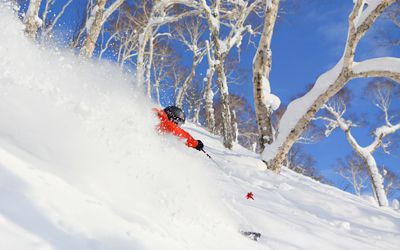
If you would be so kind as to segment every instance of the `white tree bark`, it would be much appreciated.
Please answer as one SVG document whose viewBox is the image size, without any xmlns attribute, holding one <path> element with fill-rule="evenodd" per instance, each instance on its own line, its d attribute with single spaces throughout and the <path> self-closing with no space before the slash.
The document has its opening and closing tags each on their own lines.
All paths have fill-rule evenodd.
<svg viewBox="0 0 400 250">
<path fill-rule="evenodd" d="M 265 147 L 265 144 L 272 144 L 274 137 L 271 118 L 274 106 L 272 107 L 273 100 L 269 100 L 271 97 L 271 90 L 269 80 L 269 75 L 271 70 L 272 60 L 271 41 L 274 28 L 279 7 L 280 0 L 272 0 L 270 4 L 266 4 L 264 18 L 264 24 L 263 31 L 261 36 L 256 54 L 253 61 L 253 81 L 254 103 L 259 135 L 259 140 L 260 150 L 263 151 Z"/>
<path fill-rule="evenodd" d="M 24 21 L 25 23 L 25 32 L 28 37 L 32 39 L 34 39 L 36 36 L 37 31 L 42 24 L 42 20 L 39 18 L 38 13 L 39 15 L 39 10 L 42 0 L 30 0 L 28 9 L 26 13 Z"/>
<path fill-rule="evenodd" d="M 105 10 L 105 6 L 108 0 L 98 0 L 91 14 L 91 18 L 89 18 L 88 22 L 86 27 L 87 31 L 86 37 L 80 52 L 81 55 L 87 57 L 91 57 L 95 48 L 95 45 L 98 38 L 101 30 L 104 24 L 113 12 L 114 13 L 125 0 L 117 0 Z"/>
<path fill-rule="evenodd" d="M 354 62 L 354 55 L 357 44 L 374 22 L 382 13 L 386 8 L 395 2 L 395 0 L 381 0 L 377 4 L 369 6 L 365 9 L 365 0 L 357 0 L 349 19 L 349 26 L 347 42 L 343 56 L 335 67 L 320 76 L 312 89 L 304 96 L 291 102 L 280 122 L 279 134 L 277 138 L 262 154 L 262 159 L 267 163 L 267 167 L 274 171 L 279 172 L 283 162 L 287 154 L 294 143 L 299 137 L 319 109 L 334 95 L 341 89 L 352 79 L 358 77 L 372 77 L 378 75 L 395 79 L 400 78 L 400 68 L 396 68 L 399 62 L 400 58 L 382 59 L 375 59 L 374 62 L 382 60 L 389 64 L 383 69 L 379 63 L 376 65 L 366 61 L 359 64 L 366 65 L 365 70 L 355 73 L 353 67 L 358 68 Z"/>
<path fill-rule="evenodd" d="M 210 46 L 208 41 L 206 41 L 206 47 L 208 63 L 208 68 L 206 76 L 206 85 L 204 95 L 204 105 L 206 121 L 207 126 L 209 131 L 215 134 L 215 117 L 214 113 L 213 102 L 214 94 L 212 88 L 212 84 L 215 67 L 214 58 L 212 54 Z"/>
<path fill-rule="evenodd" d="M 237 116 L 235 110 L 232 110 L 232 118 L 233 128 L 233 132 L 234 142 L 237 143 L 238 143 L 239 130 L 237 120 Z"/>
<path fill-rule="evenodd" d="M 201 103 L 203 102 L 199 101 L 198 101 L 195 106 L 194 113 L 192 120 L 192 122 L 196 124 L 200 124 L 200 119 Z"/>
<path fill-rule="evenodd" d="M 148 56 L 148 61 L 146 65 L 146 76 L 147 94 L 148 98 L 152 99 L 151 98 L 151 91 L 152 93 L 151 84 L 151 70 L 153 61 L 154 45 L 154 37 L 152 37 L 149 42 L 149 52 L 147 58 Z"/>
</svg>

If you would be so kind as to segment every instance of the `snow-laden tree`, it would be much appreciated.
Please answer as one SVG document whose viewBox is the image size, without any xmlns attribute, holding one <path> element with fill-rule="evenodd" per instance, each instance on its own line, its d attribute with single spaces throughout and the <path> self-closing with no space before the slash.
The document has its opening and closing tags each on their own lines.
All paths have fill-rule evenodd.
<svg viewBox="0 0 400 250">
<path fill-rule="evenodd" d="M 86 36 L 81 49 L 80 54 L 86 57 L 91 57 L 95 48 L 96 43 L 100 34 L 100 32 L 104 24 L 108 19 L 121 5 L 125 0 L 115 0 L 110 6 L 106 8 L 106 4 L 111 1 L 103 0 L 98 0 L 90 11 L 90 15 L 85 24 Z"/>
<path fill-rule="evenodd" d="M 300 136 L 311 120 L 324 104 L 351 80 L 356 78 L 371 77 L 388 77 L 400 83 L 400 58 L 389 57 L 375 58 L 359 62 L 354 61 L 355 52 L 357 45 L 361 39 L 380 15 L 384 12 L 386 8 L 395 2 L 395 0 L 356 0 L 348 21 L 348 33 L 345 48 L 342 57 L 334 67 L 321 75 L 317 80 L 313 87 L 306 95 L 291 102 L 282 118 L 278 129 L 279 133 L 273 143 L 264 149 L 262 156 L 263 161 L 266 162 L 268 168 L 279 173 L 283 162 L 292 146 Z"/>
<path fill-rule="evenodd" d="M 29 0 L 29 5 L 27 11 L 25 15 L 24 24 L 25 22 L 25 31 L 26 35 L 32 39 L 34 39 L 36 36 L 37 31 L 42 24 L 42 20 L 39 17 L 39 10 L 42 0 Z"/>
<path fill-rule="evenodd" d="M 225 147 L 231 149 L 233 145 L 234 137 L 231 123 L 232 117 L 229 102 L 229 93 L 228 89 L 225 65 L 229 53 L 235 46 L 239 48 L 245 34 L 249 32 L 253 32 L 252 26 L 246 22 L 249 16 L 257 10 L 266 0 L 245 1 L 241 0 L 237 1 L 225 0 L 214 0 L 209 2 L 205 0 L 200 0 L 200 3 L 208 23 L 210 35 L 210 39 L 213 45 L 214 52 L 210 69 L 213 65 L 213 71 L 215 69 L 217 85 L 219 89 L 222 108 L 222 118 L 223 124 L 222 131 L 223 143 Z M 221 29 L 228 29 L 227 36 Z"/>
<path fill-rule="evenodd" d="M 271 0 L 265 5 L 263 29 L 258 46 L 256 54 L 253 61 L 253 83 L 254 103 L 259 134 L 259 140 L 260 150 L 263 151 L 265 147 L 265 144 L 271 144 L 275 136 L 272 125 L 272 112 L 278 108 L 280 104 L 279 98 L 272 94 L 269 81 L 269 76 L 272 64 L 272 59 L 271 42 L 279 7 L 280 0 Z"/>
<path fill-rule="evenodd" d="M 361 146 L 358 139 L 353 135 L 352 130 L 353 127 L 357 127 L 353 121 L 344 118 L 347 109 L 344 101 L 334 102 L 329 102 L 323 105 L 322 109 L 330 115 L 323 117 L 318 117 L 315 119 L 321 119 L 326 121 L 326 135 L 328 136 L 334 129 L 339 128 L 344 132 L 348 141 L 352 148 L 363 161 L 367 169 L 374 195 L 380 206 L 388 206 L 388 201 L 384 186 L 384 180 L 382 175 L 379 170 L 376 160 L 373 154 L 378 148 L 382 148 L 385 152 L 389 153 L 387 147 L 391 144 L 391 140 L 386 138 L 400 130 L 400 122 L 393 124 L 393 120 L 389 113 L 389 106 L 391 102 L 391 96 L 392 92 L 390 83 L 386 82 L 378 82 L 370 92 L 374 92 L 374 105 L 382 111 L 383 115 L 383 125 L 376 128 L 372 134 L 373 136 L 373 140 L 368 146 Z"/>
</svg>

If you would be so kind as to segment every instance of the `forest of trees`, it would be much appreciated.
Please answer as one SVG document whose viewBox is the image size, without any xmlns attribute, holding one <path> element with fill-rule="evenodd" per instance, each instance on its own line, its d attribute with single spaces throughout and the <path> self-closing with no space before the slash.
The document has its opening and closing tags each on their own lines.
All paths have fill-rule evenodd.
<svg viewBox="0 0 400 250">
<path fill-rule="evenodd" d="M 354 152 L 351 156 L 338 162 L 338 173 L 349 183 L 346 188 L 352 187 L 358 196 L 368 180 L 380 206 L 388 206 L 388 195 L 399 189 L 399 178 L 375 161 L 374 153 L 379 147 L 389 154 L 390 144 L 400 129 L 400 119 L 389 112 L 390 98 L 399 98 L 400 70 L 400 58 L 394 57 L 373 58 L 363 61 L 355 61 L 357 45 L 379 17 L 385 16 L 400 29 L 400 2 L 395 0 L 354 0 L 354 5 L 348 17 L 347 37 L 342 55 L 333 68 L 320 75 L 304 95 L 283 106 L 270 85 L 270 74 L 273 63 L 271 43 L 275 26 L 280 18 L 285 18 L 286 9 L 295 6 L 295 0 L 104 0 L 13 0 L 20 7 L 19 15 L 25 26 L 25 33 L 31 39 L 39 43 L 53 39 L 63 16 L 72 5 L 75 9 L 67 18 L 74 18 L 69 24 L 69 31 L 64 34 L 64 44 L 84 58 L 102 58 L 111 60 L 120 66 L 121 70 L 136 74 L 134 84 L 143 89 L 144 93 L 160 105 L 173 104 L 183 108 L 192 122 L 201 124 L 211 132 L 222 137 L 224 146 L 231 150 L 235 141 L 258 153 L 268 169 L 278 172 L 284 164 L 297 172 L 323 180 L 313 167 L 313 160 L 302 152 L 301 141 L 306 140 L 321 140 L 337 129 L 343 131 Z M 351 132 L 357 129 L 357 119 L 346 113 L 346 108 L 352 101 L 346 87 L 350 81 L 359 78 L 372 78 L 371 82 L 364 91 L 383 115 L 376 118 L 382 121 L 372 132 L 372 143 L 363 147 Z M 252 72 L 245 72 L 252 75 L 253 104 L 242 96 L 230 94 L 229 85 L 240 80 L 237 66 L 240 62 L 241 48 L 244 42 L 254 44 Z M 400 46 L 399 39 L 382 29 L 381 41 L 387 46 Z M 191 64 L 182 63 L 182 48 L 188 51 L 185 55 L 190 55 Z"/>
</svg>

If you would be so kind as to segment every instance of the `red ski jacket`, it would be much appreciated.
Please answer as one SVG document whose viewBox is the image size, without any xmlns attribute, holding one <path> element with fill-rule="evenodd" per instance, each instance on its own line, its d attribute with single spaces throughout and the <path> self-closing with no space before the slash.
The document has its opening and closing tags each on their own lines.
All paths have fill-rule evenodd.
<svg viewBox="0 0 400 250">
<path fill-rule="evenodd" d="M 162 133 L 170 133 L 181 138 L 186 140 L 185 144 L 189 147 L 196 148 L 198 144 L 198 141 L 193 138 L 190 134 L 173 122 L 169 120 L 167 114 L 161 109 L 154 108 L 153 110 L 157 115 L 160 121 L 160 123 L 158 126 L 158 131 Z"/>
</svg>

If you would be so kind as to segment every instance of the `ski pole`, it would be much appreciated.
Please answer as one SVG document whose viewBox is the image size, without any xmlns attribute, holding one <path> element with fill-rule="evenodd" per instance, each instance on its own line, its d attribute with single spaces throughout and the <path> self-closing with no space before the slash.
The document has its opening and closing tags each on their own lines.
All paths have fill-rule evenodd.
<svg viewBox="0 0 400 250">
<path fill-rule="evenodd" d="M 201 149 L 202 152 L 206 154 L 207 157 L 213 160 L 213 158 L 203 149 Z"/>
<path fill-rule="evenodd" d="M 210 160 L 214 162 L 214 164 L 215 164 L 219 167 L 220 167 L 218 163 L 203 149 L 201 149 L 202 152 L 206 154 L 206 155 Z"/>
</svg>

